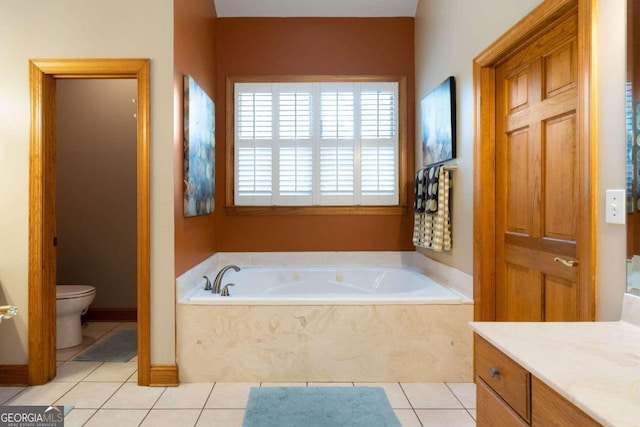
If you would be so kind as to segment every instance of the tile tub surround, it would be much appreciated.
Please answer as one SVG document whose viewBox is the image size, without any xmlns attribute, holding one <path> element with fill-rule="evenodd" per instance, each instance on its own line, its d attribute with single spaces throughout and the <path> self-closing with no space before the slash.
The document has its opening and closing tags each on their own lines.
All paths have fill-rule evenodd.
<svg viewBox="0 0 640 427">
<path fill-rule="evenodd" d="M 473 304 L 443 305 L 287 306 L 282 305 L 268 306 L 212 306 L 177 304 L 177 353 L 181 382 L 312 382 L 326 382 L 471 382 L 473 373 L 472 358 L 472 334 L 468 326 L 473 317 Z"/>
<path fill-rule="evenodd" d="M 473 319 L 472 276 L 431 260 L 416 252 L 283 252 L 279 253 L 218 253 L 176 279 L 178 301 L 176 314 L 177 328 L 177 357 L 180 368 L 180 380 L 184 382 L 217 381 L 262 381 L 285 382 L 312 381 L 412 382 L 427 381 L 472 381 L 472 335 L 467 325 Z M 333 306 L 329 305 L 304 306 L 288 305 L 255 306 L 243 305 L 196 305 L 184 303 L 194 288 L 204 287 L 203 274 L 213 280 L 219 268 L 229 264 L 246 265 L 363 265 L 412 266 L 462 295 L 462 304 Z"/>
</svg>

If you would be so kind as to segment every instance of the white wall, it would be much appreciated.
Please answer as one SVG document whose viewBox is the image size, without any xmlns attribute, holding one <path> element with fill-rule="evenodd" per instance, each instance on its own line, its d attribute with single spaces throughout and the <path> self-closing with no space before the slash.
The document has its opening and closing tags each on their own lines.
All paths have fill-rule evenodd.
<svg viewBox="0 0 640 427">
<path fill-rule="evenodd" d="M 431 251 L 423 251 L 428 256 L 472 275 L 473 263 L 473 113 L 472 59 L 539 4 L 541 0 L 485 0 L 478 2 L 463 0 L 420 0 L 416 18 L 416 100 L 417 104 L 433 88 L 450 75 L 456 76 L 458 120 L 458 170 L 454 172 L 453 207 L 453 249 L 451 253 L 437 254 Z M 596 137 L 598 170 L 595 177 L 598 183 L 597 200 L 597 320 L 617 320 L 620 316 L 622 297 L 626 287 L 625 264 L 625 227 L 606 224 L 604 220 L 604 188 L 625 188 L 624 167 L 625 152 L 624 113 L 625 50 L 626 0 L 595 0 L 596 13 L 594 30 L 595 72 L 595 112 L 598 129 Z M 416 151 L 420 153 L 421 130 L 416 119 Z"/>
<path fill-rule="evenodd" d="M 598 129 L 597 134 L 597 215 L 597 243 L 596 284 L 597 288 L 596 313 L 597 320 L 620 320 L 623 295 L 626 289 L 626 228 L 620 225 L 606 224 L 605 219 L 605 189 L 626 189 L 625 171 L 626 145 L 625 120 L 626 43 L 626 0 L 597 0 L 595 7 L 598 13 L 595 19 L 595 74 L 596 90 L 595 111 Z"/>
<path fill-rule="evenodd" d="M 29 129 L 30 117 L 28 59 L 33 58 L 121 58 L 130 57 L 151 59 L 151 339 L 151 360 L 153 364 L 171 364 L 175 362 L 174 266 L 173 181 L 173 0 L 112 0 L 105 2 L 81 0 L 3 0 L 0 4 L 0 65 L 0 194 L 2 202 L 0 212 L 0 303 L 16 304 L 21 311 L 19 317 L 0 325 L 0 364 L 27 364 L 28 274 L 28 183 Z"/>
<path fill-rule="evenodd" d="M 420 124 L 420 101 L 434 88 L 449 76 L 454 76 L 456 80 L 457 132 L 457 163 L 459 167 L 453 174 L 452 234 L 453 248 L 451 252 L 437 253 L 429 250 L 419 249 L 422 254 L 470 274 L 473 273 L 473 77 L 472 61 L 475 57 L 541 2 L 541 0 L 486 0 L 480 1 L 458 0 L 419 0 L 415 23 L 416 75 L 416 169 L 422 167 L 422 132 Z"/>
</svg>

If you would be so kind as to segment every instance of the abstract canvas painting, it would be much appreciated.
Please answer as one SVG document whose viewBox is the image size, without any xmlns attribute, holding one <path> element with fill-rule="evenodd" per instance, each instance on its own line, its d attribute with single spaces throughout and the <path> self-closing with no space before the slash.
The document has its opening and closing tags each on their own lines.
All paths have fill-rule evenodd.
<svg viewBox="0 0 640 427">
<path fill-rule="evenodd" d="M 441 84 L 429 93 L 421 102 L 421 122 L 422 132 L 423 166 L 427 166 L 453 159 L 456 155 L 456 144 L 455 131 L 456 127 L 455 100 L 455 81 L 454 77 L 449 77 Z"/>
<path fill-rule="evenodd" d="M 190 75 L 184 75 L 184 213 L 185 217 L 209 214 L 214 211 L 215 179 L 215 106 L 212 100 Z"/>
</svg>

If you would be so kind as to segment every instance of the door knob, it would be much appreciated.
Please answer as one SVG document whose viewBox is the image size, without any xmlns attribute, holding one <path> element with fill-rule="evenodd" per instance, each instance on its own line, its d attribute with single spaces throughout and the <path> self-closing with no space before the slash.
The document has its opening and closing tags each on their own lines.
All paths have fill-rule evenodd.
<svg viewBox="0 0 640 427">
<path fill-rule="evenodd" d="M 559 257 L 555 257 L 554 260 L 555 262 L 559 262 L 563 264 L 564 266 L 569 267 L 573 267 L 577 265 L 578 265 L 578 260 L 567 260 Z"/>
</svg>

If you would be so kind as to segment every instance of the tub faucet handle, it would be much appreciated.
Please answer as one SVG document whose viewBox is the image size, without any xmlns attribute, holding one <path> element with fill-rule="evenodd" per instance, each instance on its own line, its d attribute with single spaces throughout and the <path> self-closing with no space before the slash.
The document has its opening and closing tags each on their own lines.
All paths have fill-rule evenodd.
<svg viewBox="0 0 640 427">
<path fill-rule="evenodd" d="M 205 290 L 212 290 L 212 284 L 210 280 L 207 276 L 204 276 L 202 277 L 206 279 L 206 283 L 204 289 Z"/>
<path fill-rule="evenodd" d="M 228 287 L 231 286 L 235 286 L 235 284 L 231 283 L 229 283 L 222 288 L 221 292 L 221 296 L 230 296 L 229 290 Z"/>
</svg>

